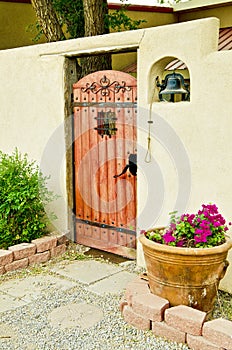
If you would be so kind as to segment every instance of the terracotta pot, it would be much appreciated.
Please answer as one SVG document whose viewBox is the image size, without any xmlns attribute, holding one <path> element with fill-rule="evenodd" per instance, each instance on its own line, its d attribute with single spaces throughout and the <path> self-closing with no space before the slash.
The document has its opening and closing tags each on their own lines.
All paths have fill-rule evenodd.
<svg viewBox="0 0 232 350">
<path fill-rule="evenodd" d="M 209 316 L 213 309 L 216 298 L 218 286 L 220 281 L 224 276 L 229 263 L 226 259 L 228 251 L 232 246 L 232 240 L 228 238 L 224 244 L 211 248 L 188 248 L 174 247 L 153 242 L 142 235 L 139 238 L 142 245 L 146 264 L 150 289 L 153 294 L 157 295 L 169 300 L 171 306 L 182 305 L 186 305 L 207 312 Z"/>
</svg>

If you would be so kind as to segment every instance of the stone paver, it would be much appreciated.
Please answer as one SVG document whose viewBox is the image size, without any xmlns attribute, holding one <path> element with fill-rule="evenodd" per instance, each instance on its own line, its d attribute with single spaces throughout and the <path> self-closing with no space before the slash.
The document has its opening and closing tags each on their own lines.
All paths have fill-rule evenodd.
<svg viewBox="0 0 232 350">
<path fill-rule="evenodd" d="M 0 323 L 0 339 L 12 339 L 16 337 L 17 337 L 17 333 L 14 332 L 9 326 L 9 325 L 2 323 Z"/>
<path fill-rule="evenodd" d="M 27 304 L 27 302 L 22 300 L 18 298 L 16 298 L 7 294 L 0 292 L 0 313 L 10 310 L 20 307 L 21 307 Z"/>
<path fill-rule="evenodd" d="M 0 287 L 0 293 L 4 294 L 11 298 L 17 298 L 23 302 L 28 302 L 32 301 L 40 296 L 43 291 L 54 288 L 62 290 L 66 290 L 76 286 L 75 282 L 65 280 L 58 277 L 47 275 L 49 276 L 45 276 L 40 275 L 38 276 L 31 276 L 21 279 L 11 280 L 3 283 Z M 1 297 L 0 304 L 0 311 L 6 307 L 4 302 Z"/>
<path fill-rule="evenodd" d="M 113 275 L 123 271 L 123 268 L 113 265 L 90 260 L 91 261 L 77 261 L 70 264 L 62 268 L 58 267 L 52 268 L 51 271 L 63 276 L 82 283 L 89 285 L 96 282 Z"/>
<path fill-rule="evenodd" d="M 112 275 L 107 278 L 101 280 L 87 287 L 88 290 L 100 295 L 104 294 L 105 293 L 118 293 L 125 289 L 128 283 L 134 279 L 136 275 L 132 273 L 130 273 L 126 271 L 122 271 L 118 273 L 113 275 Z"/>
<path fill-rule="evenodd" d="M 62 329 L 69 328 L 79 327 L 83 329 L 87 329 L 93 326 L 100 321 L 103 317 L 103 313 L 101 309 L 93 305 L 82 303 L 78 304 L 74 303 L 69 304 L 55 309 L 49 314 L 48 319 L 53 327 L 57 327 Z"/>
<path fill-rule="evenodd" d="M 135 278 L 135 274 L 124 271 L 123 267 L 120 267 L 106 263 L 91 261 L 78 261 L 60 267 L 60 265 L 50 270 L 61 276 L 44 275 L 30 276 L 25 278 L 10 280 L 5 282 L 0 285 L 0 312 L 2 312 L 23 306 L 41 296 L 41 294 L 49 289 L 67 290 L 76 286 L 78 282 L 85 284 L 87 289 L 100 295 L 107 293 L 117 293 L 123 290 L 129 282 Z"/>
</svg>

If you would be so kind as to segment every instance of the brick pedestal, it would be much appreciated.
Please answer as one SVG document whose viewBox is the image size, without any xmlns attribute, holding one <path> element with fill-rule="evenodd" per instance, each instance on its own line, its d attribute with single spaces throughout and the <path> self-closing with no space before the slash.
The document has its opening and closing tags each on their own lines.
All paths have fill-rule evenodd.
<svg viewBox="0 0 232 350">
<path fill-rule="evenodd" d="M 169 301 L 153 294 L 150 291 L 148 282 L 138 277 L 135 280 L 129 283 L 126 289 L 125 294 L 120 303 L 120 309 L 126 322 L 139 329 L 144 330 L 152 330 L 154 336 L 160 336 L 172 341 L 180 343 L 186 343 L 192 350 L 232 350 L 232 322 L 224 319 L 217 319 L 210 321 L 206 321 L 206 313 L 184 305 L 169 307 Z"/>
</svg>

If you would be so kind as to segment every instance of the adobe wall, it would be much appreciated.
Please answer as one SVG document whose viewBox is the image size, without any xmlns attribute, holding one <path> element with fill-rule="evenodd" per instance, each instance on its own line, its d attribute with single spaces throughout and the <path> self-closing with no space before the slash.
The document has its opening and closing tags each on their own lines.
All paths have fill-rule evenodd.
<svg viewBox="0 0 232 350">
<path fill-rule="evenodd" d="M 226 219 L 231 221 L 231 199 L 230 180 L 232 164 L 231 149 L 231 132 L 232 122 L 230 117 L 232 110 L 231 100 L 232 80 L 232 52 L 217 52 L 219 21 L 214 18 L 133 31 L 86 38 L 0 51 L 0 74 L 1 78 L 0 95 L 1 118 L 0 123 L 0 149 L 10 153 L 16 145 L 22 153 L 27 152 L 30 158 L 37 160 L 46 174 L 51 174 L 51 188 L 61 196 L 52 206 L 60 219 L 54 225 L 61 231 L 68 228 L 65 156 L 64 97 L 64 68 L 65 58 L 87 53 L 97 53 L 128 48 L 138 49 L 138 152 L 139 164 L 137 197 L 138 205 L 138 231 L 157 225 L 165 225 L 168 220 L 168 213 L 174 209 L 189 211 L 196 211 L 202 203 L 215 202 Z M 166 64 L 175 57 L 184 61 L 188 66 L 191 82 L 191 102 L 181 102 L 172 104 L 158 101 L 157 96 L 158 91 L 155 87 L 156 76 L 160 76 Z M 150 116 L 153 122 L 151 126 L 151 162 L 144 161 L 147 150 L 148 122 Z M 224 289 L 232 291 L 232 268 L 231 266 L 222 285 Z M 141 247 L 138 246 L 138 263 L 143 264 Z"/>
<path fill-rule="evenodd" d="M 0 74 L 1 78 L 0 95 L 0 149 L 4 152 L 12 152 L 16 146 L 23 153 L 28 153 L 30 159 L 36 159 L 45 175 L 51 175 L 50 188 L 61 197 L 53 203 L 52 207 L 59 219 L 54 222 L 55 228 L 61 231 L 68 227 L 68 214 L 66 180 L 66 168 L 65 159 L 66 155 L 65 136 L 66 127 L 64 123 L 65 117 L 65 90 L 64 67 L 66 63 L 66 57 L 71 57 L 87 53 L 96 53 L 109 50 L 114 51 L 119 49 L 132 48 L 136 50 L 143 35 L 144 30 L 137 30 L 136 35 L 132 32 L 116 33 L 103 36 L 84 38 L 31 46 L 0 51 Z"/>
<path fill-rule="evenodd" d="M 227 27 L 231 27 L 231 19 L 232 7 L 231 0 L 190 0 L 192 1 L 182 2 L 173 5 L 174 14 L 178 15 L 178 22 L 184 22 L 203 18 L 212 17 L 217 17 L 220 21 L 220 27 L 223 28 Z"/>
<path fill-rule="evenodd" d="M 210 17 L 216 17 L 220 19 L 220 27 L 222 28 L 231 27 L 232 23 L 231 24 L 232 5 L 230 6 L 224 6 L 220 7 L 220 6 L 210 9 L 205 9 L 192 11 L 186 12 L 181 13 L 177 12 L 178 14 L 179 22 L 184 22 L 188 21 L 193 20 Z"/>
<path fill-rule="evenodd" d="M 138 57 L 139 61 L 139 105 L 142 110 L 141 116 L 144 126 L 149 118 L 149 108 L 152 108 L 152 139 L 151 143 L 153 160 L 145 164 L 142 153 L 139 154 L 141 168 L 146 167 L 146 174 L 154 173 L 153 180 L 149 182 L 149 197 L 140 196 L 147 184 L 148 175 L 142 176 L 138 182 L 139 207 L 138 220 L 138 227 L 144 229 L 155 226 L 164 226 L 167 222 L 170 210 L 176 209 L 180 212 L 196 212 L 202 204 L 211 202 L 217 204 L 221 212 L 229 222 L 231 215 L 231 209 L 230 170 L 232 165 L 231 146 L 231 129 L 232 125 L 230 113 L 232 107 L 230 95 L 232 70 L 231 60 L 232 51 L 217 52 L 219 21 L 215 18 L 155 28 L 152 35 L 147 30 L 141 43 Z M 190 102 L 171 103 L 158 101 L 155 85 L 155 77 L 160 76 L 169 57 L 177 57 L 186 63 L 190 73 L 191 93 Z M 232 265 L 221 285 L 225 289 L 231 289 Z M 146 147 L 146 139 L 143 130 L 138 130 L 138 143 Z M 156 215 L 152 215 L 152 202 L 147 206 L 148 198 L 152 196 Z M 159 201 L 159 207 L 157 211 L 156 201 Z M 154 172 L 154 165 L 158 167 Z M 138 258 L 140 264 L 143 260 Z M 150 220 L 156 216 L 156 220 Z M 145 213 L 143 206 L 147 209 Z"/>
</svg>

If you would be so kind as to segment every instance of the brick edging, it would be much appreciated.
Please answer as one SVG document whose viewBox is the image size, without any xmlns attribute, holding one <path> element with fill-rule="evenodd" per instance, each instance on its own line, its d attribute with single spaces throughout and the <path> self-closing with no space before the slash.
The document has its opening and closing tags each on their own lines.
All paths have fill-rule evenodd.
<svg viewBox="0 0 232 350">
<path fill-rule="evenodd" d="M 159 336 L 175 342 L 187 344 L 191 350 L 232 350 L 232 322 L 222 318 L 206 321 L 206 313 L 184 305 L 170 307 L 169 301 L 151 293 L 149 287 L 148 282 L 139 277 L 135 277 L 137 278 L 128 284 L 123 298 L 120 303 L 120 309 L 125 321 L 139 329 L 144 330 L 151 330 L 155 336 Z"/>
<path fill-rule="evenodd" d="M 31 243 L 23 243 L 8 247 L 8 250 L 0 249 L 0 275 L 10 271 L 13 271 L 22 268 L 26 268 L 27 266 L 45 262 L 52 258 L 62 254 L 66 252 L 68 240 L 65 233 L 52 232 L 51 234 L 42 237 L 31 241 Z"/>
</svg>

